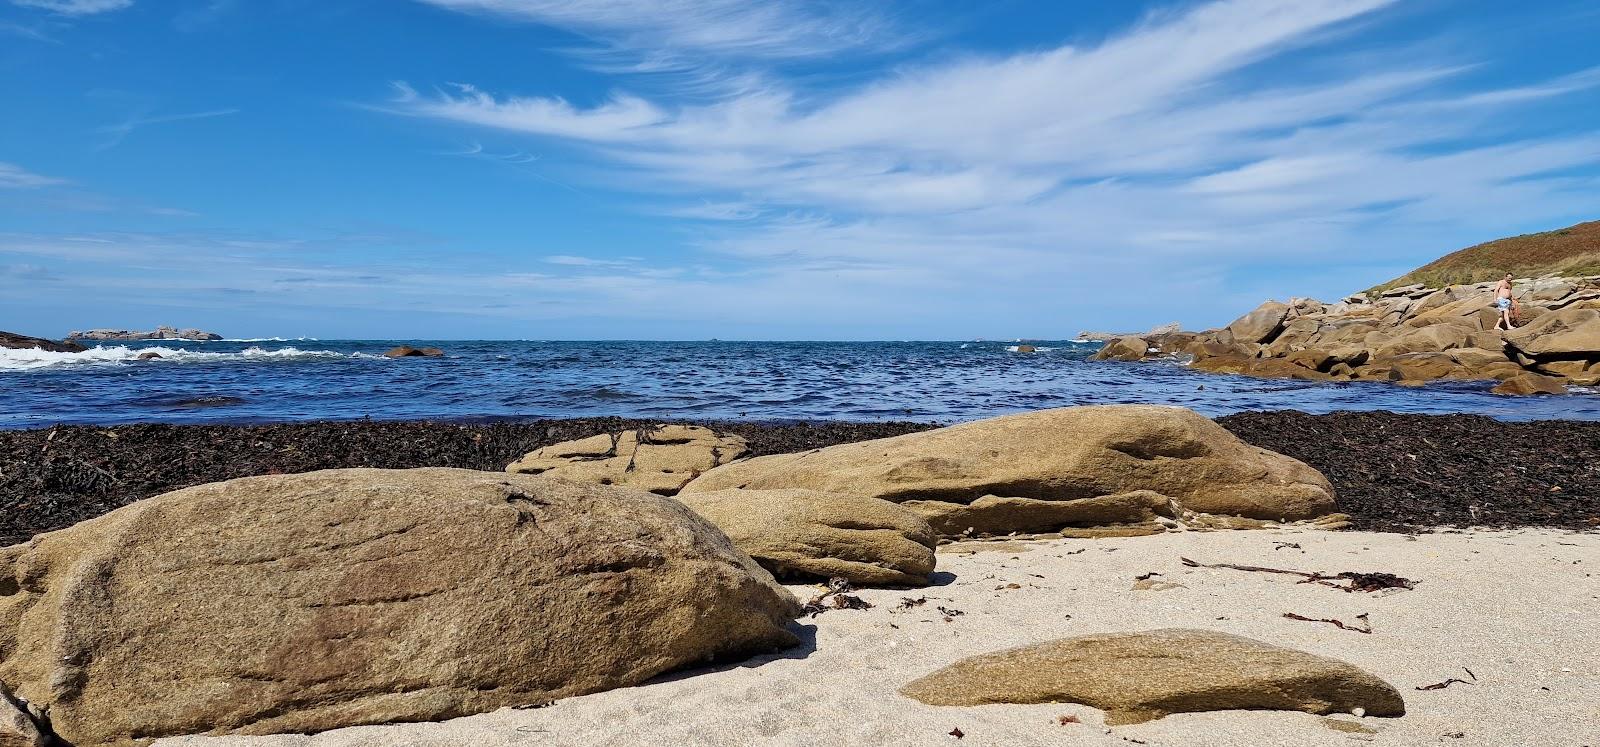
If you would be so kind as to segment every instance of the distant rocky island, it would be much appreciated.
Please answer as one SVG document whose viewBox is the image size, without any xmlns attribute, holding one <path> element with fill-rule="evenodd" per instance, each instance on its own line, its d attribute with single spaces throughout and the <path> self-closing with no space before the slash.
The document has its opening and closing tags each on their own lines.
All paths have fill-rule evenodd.
<svg viewBox="0 0 1600 747">
<path fill-rule="evenodd" d="M 155 331 L 134 331 L 115 329 L 93 329 L 85 331 L 72 331 L 68 336 L 68 340 L 125 341 L 162 340 L 195 340 L 214 341 L 224 339 L 221 335 L 192 328 L 180 329 L 168 326 L 159 326 Z"/>
<path fill-rule="evenodd" d="M 1380 380 L 1412 385 L 1438 380 L 1496 380 L 1495 392 L 1505 394 L 1560 394 L 1570 386 L 1600 386 L 1600 220 L 1549 232 L 1497 240 L 1455 252 L 1401 277 L 1331 304 L 1307 298 L 1267 302 L 1221 329 L 1126 336 L 1108 341 L 1095 359 L 1128 361 L 1177 356 L 1191 356 L 1193 369 L 1211 372 L 1309 380 Z M 1514 294 L 1518 308 L 1518 327 L 1508 332 L 1495 330 L 1494 285 L 1507 271 L 1515 275 Z"/>
</svg>

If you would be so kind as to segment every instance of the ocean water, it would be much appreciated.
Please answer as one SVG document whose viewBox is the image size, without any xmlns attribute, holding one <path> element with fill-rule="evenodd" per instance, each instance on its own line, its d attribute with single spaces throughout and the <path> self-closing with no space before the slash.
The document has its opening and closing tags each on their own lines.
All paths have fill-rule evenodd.
<svg viewBox="0 0 1600 747">
<path fill-rule="evenodd" d="M 27 428 L 58 424 L 274 422 L 326 419 L 484 419 L 615 415 L 645 418 L 784 420 L 905 420 L 954 422 L 1035 409 L 1082 404 L 1141 403 L 1183 405 L 1212 416 L 1247 410 L 1293 409 L 1310 412 L 1377 409 L 1416 413 L 1476 413 L 1507 420 L 1566 418 L 1600 420 L 1600 395 L 1583 393 L 1560 397 L 1514 398 L 1491 395 L 1485 383 L 1441 383 L 1413 389 L 1378 383 L 1319 383 L 1257 379 L 1193 372 L 1177 362 L 1125 363 L 1087 361 L 1098 343 L 1038 342 L 1038 352 L 1023 353 L 1007 342 L 609 342 L 320 340 L 110 343 L 76 355 L 0 349 L 0 428 Z M 441 359 L 385 359 L 382 352 L 401 343 L 442 347 L 448 355 Z M 160 360 L 136 361 L 144 351 L 162 354 Z"/>
</svg>

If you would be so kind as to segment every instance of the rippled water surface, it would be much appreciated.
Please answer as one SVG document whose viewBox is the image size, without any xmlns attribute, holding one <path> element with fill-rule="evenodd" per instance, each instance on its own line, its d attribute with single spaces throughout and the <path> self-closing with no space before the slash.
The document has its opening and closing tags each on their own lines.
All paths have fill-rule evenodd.
<svg viewBox="0 0 1600 747">
<path fill-rule="evenodd" d="M 1253 409 L 1294 409 L 1311 412 L 1378 409 L 1420 413 L 1476 413 L 1511 420 L 1559 418 L 1600 419 L 1600 396 L 1590 394 L 1537 398 L 1509 398 L 1489 394 L 1485 383 L 1448 383 L 1413 389 L 1378 383 L 1311 383 L 1201 374 L 1174 363 L 1110 363 L 1085 360 L 1099 345 L 1065 342 L 1039 343 L 1039 353 L 1020 353 L 1004 342 L 650 342 L 408 341 L 446 349 L 445 359 L 384 359 L 380 354 L 398 341 L 131 342 L 72 355 L 0 349 L 0 428 L 35 427 L 57 423 L 204 422 L 259 422 L 322 419 L 455 419 L 616 415 L 652 418 L 788 420 L 797 419 L 959 421 L 1013 412 L 1077 404 L 1146 403 L 1185 405 L 1212 416 Z M 144 352 L 159 352 L 160 360 L 137 361 Z"/>
</svg>

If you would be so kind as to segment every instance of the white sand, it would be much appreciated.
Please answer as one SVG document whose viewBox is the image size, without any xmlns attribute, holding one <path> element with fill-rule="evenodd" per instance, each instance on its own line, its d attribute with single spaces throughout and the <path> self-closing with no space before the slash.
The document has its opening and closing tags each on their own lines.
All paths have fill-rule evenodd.
<svg viewBox="0 0 1600 747">
<path fill-rule="evenodd" d="M 877 606 L 865 611 L 833 611 L 798 623 L 814 646 L 729 667 L 673 675 L 643 686 L 575 698 L 536 710 L 507 710 L 439 723 L 350 728 L 311 736 L 167 739 L 159 745 L 286 747 L 352 745 L 1108 745 L 1432 745 L 1600 745 L 1600 535 L 1539 531 L 1447 533 L 1410 538 L 1394 534 L 1300 531 L 1240 531 L 1103 540 L 955 544 L 939 553 L 946 584 L 924 590 L 864 590 L 858 595 Z M 898 686 L 965 656 L 1064 636 L 1163 627 L 1211 628 L 1348 661 L 1385 678 L 1404 693 L 1410 713 L 1398 719 L 1332 717 L 1375 730 L 1374 734 L 1337 732 L 1320 716 L 1291 712 L 1238 711 L 1175 715 L 1158 721 L 1106 730 L 1099 710 L 1077 705 L 932 707 L 901 697 Z M 1178 558 L 1324 571 L 1386 571 L 1420 581 L 1415 591 L 1349 593 L 1280 575 L 1182 567 Z M 1284 612 L 1351 622 L 1366 612 L 1375 631 L 1369 635 L 1281 617 Z M 1154 571 L 1182 589 L 1133 591 L 1134 576 Z M 1469 679 L 1465 666 L 1478 682 L 1430 692 L 1412 689 L 1452 677 Z M 896 610 L 902 597 L 929 599 L 911 610 Z M 1275 542 L 1298 542 L 1304 550 L 1274 549 Z M 937 606 L 964 612 L 946 622 Z M 1082 724 L 1058 725 L 1061 715 L 1077 716 Z M 793 591 L 808 598 L 817 587 L 795 586 Z"/>
</svg>

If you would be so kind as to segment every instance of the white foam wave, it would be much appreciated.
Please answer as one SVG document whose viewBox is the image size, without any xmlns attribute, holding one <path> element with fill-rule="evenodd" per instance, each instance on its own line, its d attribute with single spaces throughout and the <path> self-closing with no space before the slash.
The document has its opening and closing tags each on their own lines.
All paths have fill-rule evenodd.
<svg viewBox="0 0 1600 747">
<path fill-rule="evenodd" d="M 296 342 L 319 341 L 319 338 L 309 337 L 286 338 L 282 337 L 267 337 L 263 338 L 227 338 L 219 341 L 224 342 L 287 342 L 292 341 Z"/>
<path fill-rule="evenodd" d="M 328 350 L 303 350 L 293 347 L 271 350 L 253 347 L 237 352 L 209 352 L 159 346 L 135 348 L 124 346 L 108 346 L 91 348 L 77 353 L 51 352 L 38 349 L 14 349 L 0 348 L 0 371 L 30 370 L 62 366 L 178 363 L 197 362 L 252 362 L 330 359 L 382 359 L 382 356 L 363 353 L 346 353 Z M 160 358 L 140 361 L 140 355 L 156 353 Z"/>
</svg>

